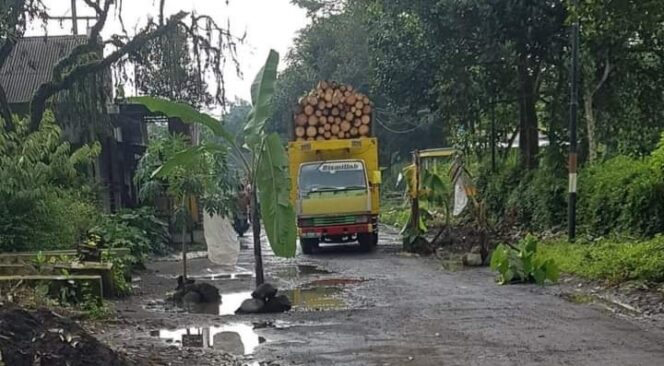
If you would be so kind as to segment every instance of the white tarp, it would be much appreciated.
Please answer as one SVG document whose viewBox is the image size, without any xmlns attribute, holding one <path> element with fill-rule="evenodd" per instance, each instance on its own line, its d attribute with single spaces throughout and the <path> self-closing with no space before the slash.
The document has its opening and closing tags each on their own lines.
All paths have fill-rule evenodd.
<svg viewBox="0 0 664 366">
<path fill-rule="evenodd" d="M 239 240 L 234 230 L 230 221 L 226 218 L 215 214 L 211 216 L 205 212 L 203 222 L 204 234 L 208 250 L 208 257 L 211 262 L 220 265 L 224 265 L 235 266 L 237 261 L 240 249 L 240 245 Z"/>
<path fill-rule="evenodd" d="M 454 193 L 454 201 L 453 216 L 457 216 L 461 213 L 468 203 L 468 199 L 463 182 L 463 178 L 459 177 L 454 184 L 455 195 Z"/>
</svg>

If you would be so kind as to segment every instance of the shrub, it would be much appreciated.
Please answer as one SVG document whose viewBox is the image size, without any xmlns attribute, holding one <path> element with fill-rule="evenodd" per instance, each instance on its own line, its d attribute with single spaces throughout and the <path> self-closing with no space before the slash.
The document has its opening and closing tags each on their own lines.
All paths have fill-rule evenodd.
<svg viewBox="0 0 664 366">
<path fill-rule="evenodd" d="M 0 203 L 0 251 L 9 251 L 72 248 L 90 226 L 94 224 L 98 217 L 93 201 L 86 191 L 84 169 L 100 151 L 99 144 L 87 145 L 72 151 L 68 143 L 60 141 L 60 130 L 54 122 L 52 114 L 46 113 L 38 131 L 32 132 L 28 131 L 26 120 L 17 121 L 14 132 L 0 131 Z"/>
<path fill-rule="evenodd" d="M 149 254 L 162 253 L 168 250 L 167 246 L 169 238 L 168 228 L 167 224 L 155 217 L 153 209 L 147 208 L 142 208 L 137 210 L 125 210 L 116 214 L 105 215 L 99 224 L 88 231 L 91 236 L 96 236 L 101 239 L 99 245 L 110 248 L 129 248 L 131 253 L 130 261 L 132 265 L 141 267 Z"/>
<path fill-rule="evenodd" d="M 585 169 L 580 176 L 579 191 L 579 221 L 591 234 L 600 235 L 605 235 L 612 232 L 624 232 L 639 236 L 651 236 L 662 231 L 664 227 L 664 174 L 653 165 L 650 159 L 636 159 L 623 156 L 619 156 Z"/>
<path fill-rule="evenodd" d="M 525 239 L 521 240 L 515 248 L 504 244 L 499 244 L 492 254 L 491 259 L 491 268 L 499 272 L 498 279 L 498 283 L 502 284 L 506 284 L 518 282 L 534 282 L 538 284 L 543 284 L 547 281 L 556 282 L 558 279 L 558 267 L 553 259 L 537 255 L 538 243 L 537 239 L 529 234 Z"/>
</svg>

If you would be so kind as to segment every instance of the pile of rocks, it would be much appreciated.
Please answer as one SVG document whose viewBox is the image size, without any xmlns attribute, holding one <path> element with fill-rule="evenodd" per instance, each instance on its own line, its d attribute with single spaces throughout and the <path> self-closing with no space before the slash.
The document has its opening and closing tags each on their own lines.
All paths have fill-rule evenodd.
<svg viewBox="0 0 664 366">
<path fill-rule="evenodd" d="M 289 311 L 292 306 L 288 297 L 282 294 L 281 295 L 277 295 L 278 290 L 270 284 L 266 283 L 258 286 L 251 294 L 252 298 L 244 301 L 235 313 L 238 314 L 266 313 L 279 313 Z"/>
</svg>

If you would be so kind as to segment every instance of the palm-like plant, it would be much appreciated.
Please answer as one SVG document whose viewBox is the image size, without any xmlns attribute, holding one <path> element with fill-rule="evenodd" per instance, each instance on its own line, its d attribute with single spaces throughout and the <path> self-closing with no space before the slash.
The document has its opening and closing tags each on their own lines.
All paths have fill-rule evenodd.
<svg viewBox="0 0 664 366">
<path fill-rule="evenodd" d="M 153 172 L 153 176 L 165 176 L 182 166 L 193 164 L 203 155 L 225 152 L 230 148 L 241 162 L 241 168 L 248 181 L 250 187 L 256 279 L 257 286 L 264 282 L 260 236 L 262 217 L 270 245 L 276 256 L 291 257 L 295 255 L 296 241 L 295 212 L 289 198 L 290 182 L 286 152 L 279 137 L 276 133 L 269 134 L 265 133 L 265 124 L 272 112 L 272 98 L 274 94 L 279 54 L 271 49 L 265 64 L 256 76 L 251 88 L 252 107 L 243 130 L 244 146 L 239 146 L 237 138 L 224 129 L 220 121 L 185 104 L 152 97 L 142 97 L 132 98 L 133 101 L 145 105 L 149 110 L 178 118 L 189 123 L 198 123 L 207 127 L 214 136 L 225 143 L 210 142 L 188 148 L 179 152 Z"/>
</svg>

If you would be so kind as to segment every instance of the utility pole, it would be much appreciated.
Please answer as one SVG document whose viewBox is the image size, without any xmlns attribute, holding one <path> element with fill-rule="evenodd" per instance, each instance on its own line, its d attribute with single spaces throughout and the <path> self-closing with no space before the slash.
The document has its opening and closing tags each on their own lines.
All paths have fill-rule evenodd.
<svg viewBox="0 0 664 366">
<path fill-rule="evenodd" d="M 573 242 L 576 236 L 576 212 L 577 190 L 577 124 L 578 108 L 579 54 L 579 31 L 578 0 L 573 0 L 574 21 L 572 27 L 571 37 L 572 49 L 571 76 L 570 111 L 569 135 L 570 139 L 569 144 L 569 187 L 568 216 L 568 241 Z"/>
<path fill-rule="evenodd" d="M 76 0 L 71 0 L 71 4 L 72 24 L 72 31 L 74 35 L 78 35 L 78 22 L 76 4 Z"/>
<path fill-rule="evenodd" d="M 495 119 L 495 115 L 496 101 L 492 98 L 490 102 L 491 106 L 491 142 L 490 146 L 491 150 L 491 171 L 494 172 L 496 171 L 496 162 L 495 158 L 496 148 L 496 134 Z"/>
<path fill-rule="evenodd" d="M 78 35 L 78 20 L 85 20 L 89 24 L 90 21 L 96 21 L 98 17 L 94 16 L 78 16 L 77 11 L 76 0 L 71 0 L 71 16 L 49 16 L 49 19 L 60 21 L 60 25 L 64 21 L 72 21 L 72 35 Z"/>
</svg>

